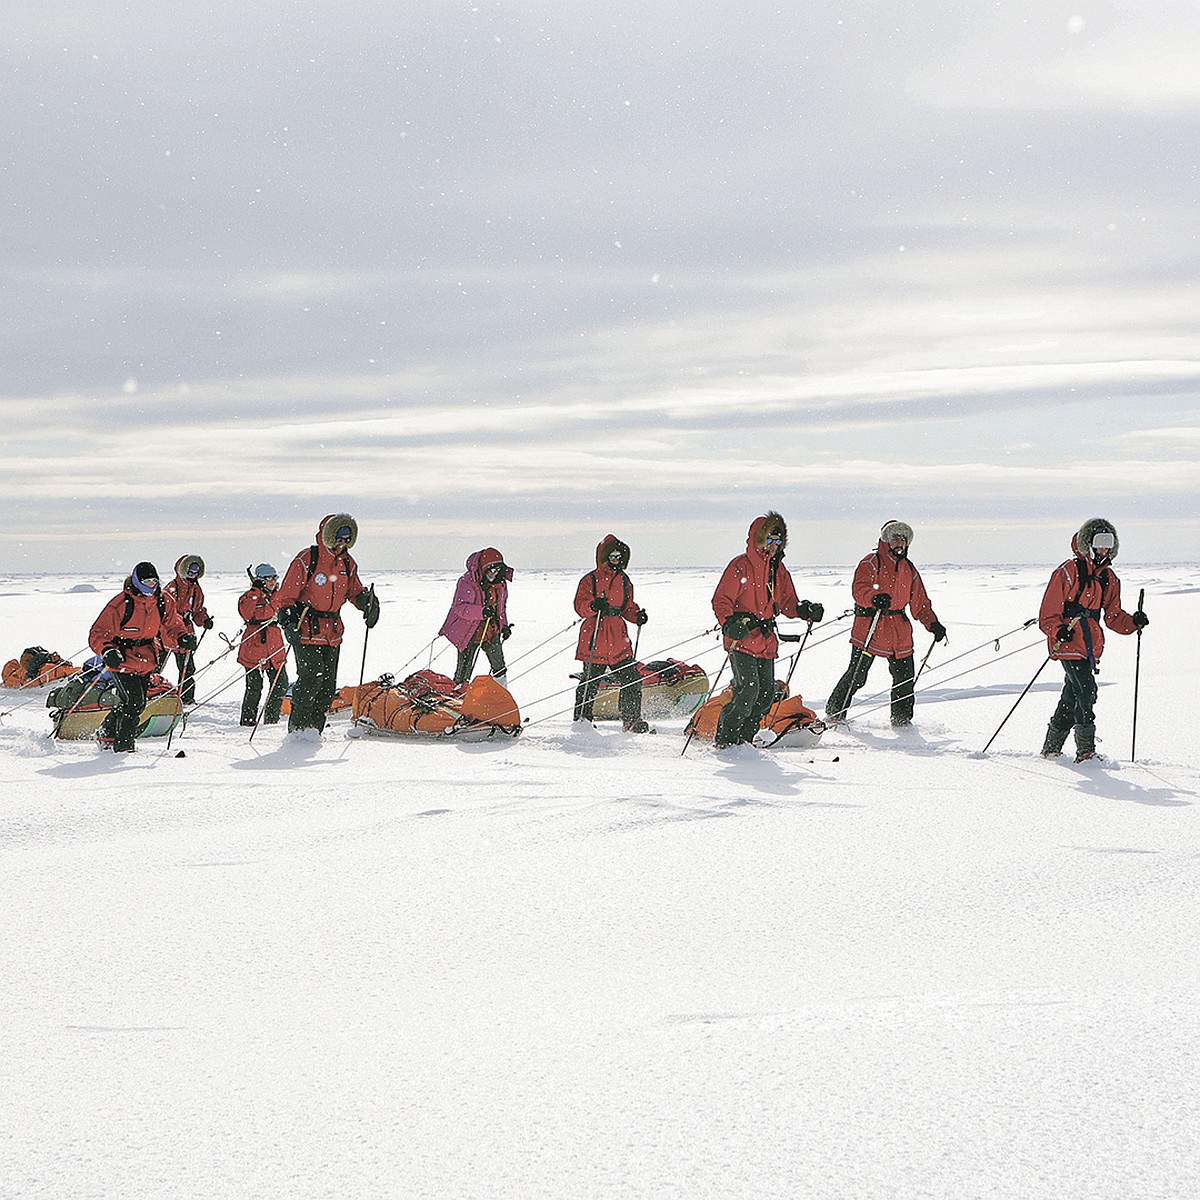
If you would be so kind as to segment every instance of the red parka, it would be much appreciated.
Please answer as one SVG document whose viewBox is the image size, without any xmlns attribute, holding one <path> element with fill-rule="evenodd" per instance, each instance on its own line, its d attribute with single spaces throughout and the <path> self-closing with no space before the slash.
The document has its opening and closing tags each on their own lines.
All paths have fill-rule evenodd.
<svg viewBox="0 0 1200 1200">
<path fill-rule="evenodd" d="M 755 518 L 748 531 L 746 552 L 734 558 L 727 566 L 712 596 L 712 610 L 721 625 L 735 612 L 746 612 L 759 619 L 769 620 L 781 614 L 793 618 L 798 617 L 798 600 L 793 581 L 782 561 L 786 542 L 772 553 L 763 542 L 767 520 L 787 531 L 777 513 Z M 736 650 L 757 658 L 772 659 L 777 657 L 779 643 L 774 629 L 768 634 L 756 629 L 743 639 L 736 641 L 726 637 L 724 642 L 726 650 Z"/>
<path fill-rule="evenodd" d="M 300 641 L 305 645 L 341 645 L 344 627 L 338 611 L 347 600 L 354 602 L 367 591 L 359 578 L 356 564 L 349 551 L 336 549 L 334 535 L 339 525 L 348 523 L 351 519 L 339 514 L 331 514 L 323 519 L 318 528 L 316 545 L 300 552 L 293 560 L 275 596 L 277 611 L 297 604 L 308 610 L 298 629 Z"/>
<path fill-rule="evenodd" d="M 1117 634 L 1128 635 L 1134 633 L 1137 627 L 1131 615 L 1122 609 L 1120 581 L 1111 565 L 1097 566 L 1079 552 L 1077 537 L 1071 545 L 1077 556 L 1062 563 L 1053 573 L 1046 588 L 1039 613 L 1039 626 L 1046 635 L 1051 656 L 1057 660 L 1087 660 L 1089 644 L 1093 661 L 1099 661 L 1104 648 L 1105 640 L 1099 617 L 1103 614 L 1104 623 Z M 1079 617 L 1072 639 L 1056 650 L 1057 630 L 1075 616 Z"/>
<path fill-rule="evenodd" d="M 158 591 L 151 595 L 143 595 L 134 588 L 131 579 L 127 577 L 123 590 L 106 604 L 93 624 L 89 634 L 89 645 L 94 653 L 102 656 L 107 649 L 116 646 L 124 652 L 124 662 L 117 668 L 110 668 L 120 673 L 146 675 L 156 673 L 163 652 L 178 650 L 178 639 L 189 631 L 176 612 L 172 598 Z"/>
<path fill-rule="evenodd" d="M 262 668 L 277 669 L 282 666 L 286 655 L 286 648 L 282 631 L 275 620 L 278 610 L 275 594 L 257 585 L 244 592 L 238 602 L 239 615 L 246 623 L 237 656 L 238 663 L 248 670 Z"/>
<path fill-rule="evenodd" d="M 882 538 L 875 550 L 860 561 L 853 577 L 852 592 L 855 603 L 855 619 L 851 634 L 851 644 L 866 649 L 874 656 L 907 659 L 914 654 L 912 626 L 904 610 L 910 607 L 912 615 L 929 631 L 937 619 L 919 572 L 906 555 L 897 556 Z M 883 593 L 890 595 L 890 607 L 884 611 L 873 608 L 873 597 Z M 869 645 L 865 644 L 877 611 L 881 612 Z"/>
<path fill-rule="evenodd" d="M 576 659 L 582 662 L 609 666 L 632 659 L 633 653 L 625 622 L 635 622 L 640 610 L 634 599 L 633 585 L 625 571 L 629 558 L 629 547 L 614 535 L 608 534 L 598 545 L 596 551 L 596 569 L 583 576 L 578 584 L 574 604 L 576 613 L 584 618 L 577 645 Z M 620 615 L 601 616 L 593 611 L 591 605 L 595 599 L 603 599 L 619 610 Z M 607 558 L 615 550 L 621 551 L 623 559 L 622 566 L 614 570 Z"/>
</svg>

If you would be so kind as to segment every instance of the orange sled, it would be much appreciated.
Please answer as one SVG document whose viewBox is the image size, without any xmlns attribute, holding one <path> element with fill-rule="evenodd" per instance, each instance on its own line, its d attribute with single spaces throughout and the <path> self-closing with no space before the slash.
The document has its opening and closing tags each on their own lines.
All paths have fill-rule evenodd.
<svg viewBox="0 0 1200 1200">
<path fill-rule="evenodd" d="M 776 699 L 760 723 L 760 730 L 755 740 L 757 744 L 777 749 L 812 747 L 817 744 L 826 727 L 813 710 L 804 705 L 801 695 L 789 696 L 787 686 L 783 681 L 776 681 Z M 710 741 L 714 739 L 721 711 L 733 696 L 731 685 L 700 707 L 689 722 L 685 732 Z"/>
<path fill-rule="evenodd" d="M 39 646 L 25 648 L 20 657 L 8 661 L 2 668 L 3 686 L 10 688 L 36 688 L 74 675 L 78 669 L 72 663 L 63 660 L 59 654 Z"/>
<path fill-rule="evenodd" d="M 490 675 L 478 676 L 459 694 L 449 677 L 424 669 L 397 683 L 390 674 L 358 687 L 353 707 L 354 728 L 367 735 L 422 740 L 475 742 L 498 738 L 515 739 L 521 733 L 521 720 L 518 708 L 510 693 Z"/>
</svg>

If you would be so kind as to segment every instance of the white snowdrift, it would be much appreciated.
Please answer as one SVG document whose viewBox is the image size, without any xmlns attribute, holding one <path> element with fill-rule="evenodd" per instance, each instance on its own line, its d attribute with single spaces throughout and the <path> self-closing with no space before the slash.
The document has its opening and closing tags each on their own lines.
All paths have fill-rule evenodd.
<svg viewBox="0 0 1200 1200">
<path fill-rule="evenodd" d="M 1144 585 L 1152 623 L 1143 640 L 1137 764 L 1128 762 L 1136 639 L 1111 637 L 1101 676 L 1099 727 L 1108 769 L 1042 761 L 1036 754 L 1062 672 L 1048 666 L 985 758 L 978 753 L 1046 654 L 1035 630 L 938 666 L 1035 615 L 1046 568 L 926 569 L 926 581 L 951 638 L 921 681 L 916 729 L 897 737 L 872 695 L 888 681 L 877 665 L 852 722 L 810 752 L 718 754 L 695 742 L 682 757 L 682 721 L 661 723 L 655 738 L 569 725 L 573 575 L 519 571 L 512 587 L 510 661 L 551 639 L 514 669 L 512 689 L 530 723 L 518 743 L 464 747 L 348 739 L 334 722 L 319 745 L 286 744 L 279 727 L 248 738 L 235 721 L 241 691 L 231 655 L 200 676 L 202 704 L 170 749 L 151 739 L 125 759 L 50 740 L 43 693 L 0 692 L 2 1013 L 0 1197 L 605 1197 L 1186 1197 L 1200 1187 L 1200 977 L 1195 686 L 1183 648 L 1194 627 L 1200 569 L 1123 567 L 1127 607 Z M 116 579 L 0 578 L 0 654 L 37 642 L 73 654 Z M 717 571 L 633 571 L 649 617 L 639 655 L 721 664 L 713 636 L 674 646 L 714 624 L 707 604 Z M 367 675 L 400 668 L 432 638 L 453 590 L 453 573 L 374 574 L 384 609 L 367 649 Z M 819 709 L 847 659 L 846 621 L 814 634 L 792 682 Z M 793 568 L 800 592 L 836 615 L 849 605 L 848 570 Z M 205 580 L 218 627 L 233 635 L 239 578 Z M 353 611 L 340 682 L 357 682 L 364 639 Z M 200 663 L 223 647 L 209 634 Z"/>
</svg>

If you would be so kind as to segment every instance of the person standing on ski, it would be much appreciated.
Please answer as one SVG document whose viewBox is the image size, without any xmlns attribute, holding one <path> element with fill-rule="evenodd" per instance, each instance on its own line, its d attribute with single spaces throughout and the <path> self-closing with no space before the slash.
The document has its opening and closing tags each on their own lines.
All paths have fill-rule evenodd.
<svg viewBox="0 0 1200 1200">
<path fill-rule="evenodd" d="M 251 574 L 251 587 L 238 599 L 238 612 L 245 624 L 236 659 L 246 672 L 245 685 L 240 720 L 242 726 L 255 726 L 258 719 L 258 708 L 265 674 L 268 687 L 268 697 L 262 718 L 264 724 L 271 725 L 278 723 L 283 699 L 288 686 L 286 663 L 287 647 L 279 625 L 276 598 L 279 582 L 277 570 L 270 563 L 260 563 Z"/>
<path fill-rule="evenodd" d="M 206 610 L 204 594 L 199 582 L 206 570 L 201 556 L 191 554 L 180 557 L 175 566 L 175 576 L 162 591 L 173 600 L 177 614 L 183 622 L 188 633 L 193 635 L 197 626 L 207 631 L 213 627 L 213 620 Z M 193 652 L 176 652 L 175 658 L 179 673 L 179 692 L 182 704 L 194 705 L 195 687 L 194 680 L 195 666 Z"/>
<path fill-rule="evenodd" d="M 196 639 L 176 613 L 173 600 L 160 590 L 157 570 L 150 562 L 138 563 L 126 579 L 122 590 L 105 605 L 89 631 L 89 646 L 112 675 L 115 702 L 97 736 L 101 746 L 111 745 L 114 752 L 133 752 L 141 715 L 146 703 L 149 677 L 157 672 L 162 655 L 171 651 L 189 653 L 196 648 Z"/>
<path fill-rule="evenodd" d="M 1039 626 L 1047 636 L 1050 657 L 1062 663 L 1065 683 L 1056 708 L 1050 719 L 1041 753 L 1047 758 L 1060 755 L 1068 734 L 1074 731 L 1077 763 L 1097 758 L 1094 708 L 1098 693 L 1096 676 L 1105 641 L 1100 618 L 1113 631 L 1126 636 L 1150 624 L 1147 615 L 1140 610 L 1130 614 L 1122 610 L 1120 581 L 1111 565 L 1120 547 L 1115 527 L 1105 519 L 1097 518 L 1087 520 L 1071 541 L 1074 557 L 1063 562 L 1052 574 L 1044 594 L 1039 615 Z"/>
<path fill-rule="evenodd" d="M 466 561 L 467 570 L 458 580 L 451 606 L 439 632 L 457 648 L 458 656 L 453 682 L 457 686 L 468 682 L 481 647 L 487 656 L 493 677 L 500 683 L 505 683 L 506 666 L 502 643 L 512 634 L 507 619 L 507 592 L 513 573 L 497 549 L 489 547 L 472 553 Z"/>
<path fill-rule="evenodd" d="M 855 693 L 864 685 L 875 657 L 887 657 L 892 680 L 891 699 L 891 723 L 895 728 L 911 725 L 914 709 L 914 647 L 912 629 L 905 608 L 940 642 L 947 636 L 933 609 L 919 572 L 907 555 L 914 535 L 910 525 L 894 519 L 883 526 L 876 549 L 861 560 L 852 579 L 855 619 L 851 634 L 852 651 L 849 666 L 836 685 L 826 705 L 826 717 L 832 722 L 843 720 Z"/>
<path fill-rule="evenodd" d="M 633 586 L 626 572 L 630 557 L 630 547 L 612 534 L 607 534 L 596 547 L 596 568 L 583 576 L 578 584 L 574 604 L 576 613 L 583 618 L 575 656 L 583 665 L 575 695 L 574 720 L 592 722 L 594 702 L 602 675 L 611 671 L 614 683 L 619 687 L 618 710 L 626 731 L 640 734 L 650 732 L 650 727 L 642 717 L 641 681 L 627 629 L 627 623 L 640 627 L 647 622 L 647 613 L 635 603 Z"/>
<path fill-rule="evenodd" d="M 721 711 L 713 744 L 719 749 L 752 741 L 775 696 L 774 664 L 779 644 L 774 625 L 779 615 L 813 621 L 823 620 L 824 605 L 798 600 L 792 576 L 782 562 L 787 542 L 787 525 L 779 513 L 771 511 L 754 519 L 748 530 L 746 551 L 729 562 L 712 596 L 712 609 L 721 627 L 733 677 L 731 698 Z"/>
<path fill-rule="evenodd" d="M 296 630 L 297 679 L 293 691 L 288 732 L 324 729 L 328 707 L 337 691 L 337 668 L 344 628 L 339 611 L 347 599 L 362 611 L 367 628 L 372 629 L 379 619 L 379 603 L 373 592 L 360 582 L 356 563 L 349 552 L 357 539 L 358 525 L 348 513 L 327 515 L 319 525 L 316 544 L 296 554 L 274 599 L 283 625 Z"/>
</svg>

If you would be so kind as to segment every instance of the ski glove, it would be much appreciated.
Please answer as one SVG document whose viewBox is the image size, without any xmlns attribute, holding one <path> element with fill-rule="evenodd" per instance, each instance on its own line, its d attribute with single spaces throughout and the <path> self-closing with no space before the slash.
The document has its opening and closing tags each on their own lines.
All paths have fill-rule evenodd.
<svg viewBox="0 0 1200 1200">
<path fill-rule="evenodd" d="M 944 625 L 935 620 L 929 628 L 934 638 L 935 643 L 940 642 L 945 639 L 947 635 L 947 631 Z"/>
<path fill-rule="evenodd" d="M 286 606 L 279 610 L 277 618 L 279 625 L 286 629 L 295 629 L 298 625 L 302 609 L 300 605 L 296 605 Z"/>
<path fill-rule="evenodd" d="M 203 622 L 203 627 L 205 631 L 211 630 L 214 626 L 214 622 L 213 618 L 209 617 Z"/>
<path fill-rule="evenodd" d="M 483 605 L 482 612 L 482 616 L 486 619 L 495 619 L 497 616 L 497 611 L 495 606 L 491 604 Z"/>
<path fill-rule="evenodd" d="M 751 614 L 744 612 L 734 612 L 722 623 L 722 634 L 733 641 L 740 641 L 747 637 L 753 628 L 757 628 L 757 622 Z"/>
<path fill-rule="evenodd" d="M 1149 618 L 1143 611 L 1139 610 L 1132 614 L 1132 619 L 1136 627 L 1140 629 L 1149 625 Z"/>
<path fill-rule="evenodd" d="M 872 598 L 872 607 L 881 610 L 888 610 L 891 606 L 891 598 L 890 594 L 883 592 L 879 592 Z"/>
<path fill-rule="evenodd" d="M 799 603 L 797 611 L 798 618 L 804 620 L 818 623 L 823 620 L 824 613 L 824 609 L 822 604 L 804 600 Z"/>
<path fill-rule="evenodd" d="M 591 610 L 601 616 L 614 616 L 619 615 L 620 609 L 613 605 L 606 599 L 602 597 L 598 597 L 591 602 Z"/>
<path fill-rule="evenodd" d="M 361 610 L 364 616 L 364 622 L 367 629 L 372 629 L 378 623 L 380 612 L 380 607 L 378 598 L 371 589 L 367 589 L 359 594 L 354 601 L 355 606 Z"/>
<path fill-rule="evenodd" d="M 193 652 L 197 647 L 197 640 L 194 634 L 186 633 L 179 636 L 177 643 L 179 650 L 186 652 Z"/>
<path fill-rule="evenodd" d="M 1061 624 L 1056 632 L 1056 641 L 1060 644 L 1065 644 L 1071 641 L 1073 636 L 1073 627 L 1067 624 Z"/>
<path fill-rule="evenodd" d="M 506 624 L 501 629 L 500 634 L 501 640 L 507 640 L 512 634 L 512 624 Z"/>
<path fill-rule="evenodd" d="M 635 619 L 635 624 L 640 627 L 645 625 L 648 620 L 648 615 L 644 609 L 639 609 Z"/>
<path fill-rule="evenodd" d="M 102 655 L 102 659 L 106 667 L 113 669 L 120 667 L 125 662 L 125 656 L 123 651 L 117 646 L 111 646 L 104 650 Z"/>
</svg>

